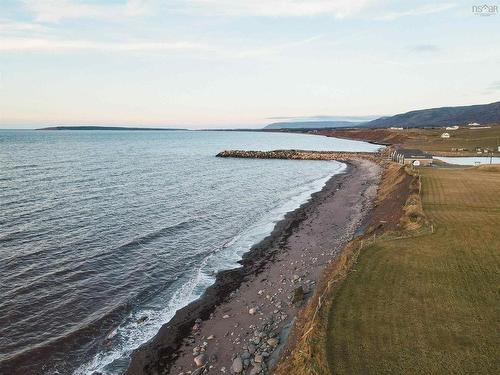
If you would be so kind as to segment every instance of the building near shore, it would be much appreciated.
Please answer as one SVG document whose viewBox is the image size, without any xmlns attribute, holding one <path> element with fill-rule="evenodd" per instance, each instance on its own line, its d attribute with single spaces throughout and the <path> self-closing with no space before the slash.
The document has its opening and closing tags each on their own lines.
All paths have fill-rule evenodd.
<svg viewBox="0 0 500 375">
<path fill-rule="evenodd" d="M 415 149 L 396 149 L 391 155 L 392 160 L 404 165 L 424 166 L 428 166 L 433 163 L 433 159 L 432 155 L 421 150 Z"/>
</svg>

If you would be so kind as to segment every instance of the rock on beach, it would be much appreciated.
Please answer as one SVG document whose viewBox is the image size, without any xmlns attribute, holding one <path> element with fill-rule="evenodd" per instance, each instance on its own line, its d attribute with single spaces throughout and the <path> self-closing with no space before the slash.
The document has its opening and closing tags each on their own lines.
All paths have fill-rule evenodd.
<svg viewBox="0 0 500 375">
<path fill-rule="evenodd" d="M 243 363 L 241 357 L 237 356 L 233 361 L 231 368 L 231 372 L 235 374 L 240 374 L 243 370 Z"/>
</svg>

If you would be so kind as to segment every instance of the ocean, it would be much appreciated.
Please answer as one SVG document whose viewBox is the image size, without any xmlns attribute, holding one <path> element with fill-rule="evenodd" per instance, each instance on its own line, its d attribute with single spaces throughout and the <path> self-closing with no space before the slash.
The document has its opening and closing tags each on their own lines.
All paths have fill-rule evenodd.
<svg viewBox="0 0 500 375">
<path fill-rule="evenodd" d="M 291 149 L 354 151 L 375 151 L 377 146 L 362 142 L 299 134 L 243 132 L 161 131 L 5 131 L 0 131 L 0 373 L 45 374 L 121 374 L 126 369 L 131 351 L 153 337 L 162 325 L 169 321 L 177 310 L 199 297 L 214 280 L 214 275 L 220 270 L 237 267 L 242 255 L 271 232 L 276 222 L 303 203 L 332 176 L 344 172 L 345 164 L 332 161 L 309 161 L 230 159 L 215 158 L 216 153 L 225 149 L 267 150 Z"/>
</svg>

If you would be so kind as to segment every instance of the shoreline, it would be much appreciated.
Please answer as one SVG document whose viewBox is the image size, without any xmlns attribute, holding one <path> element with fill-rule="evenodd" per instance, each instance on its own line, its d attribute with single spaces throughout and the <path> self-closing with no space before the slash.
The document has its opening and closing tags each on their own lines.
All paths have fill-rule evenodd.
<svg viewBox="0 0 500 375">
<path fill-rule="evenodd" d="M 154 338 L 133 352 L 126 374 L 167 374 L 192 373 L 200 374 L 213 368 L 218 374 L 223 370 L 229 373 L 235 361 L 257 373 L 267 368 L 266 359 L 270 351 L 278 352 L 278 341 L 286 341 L 281 335 L 285 327 L 289 327 L 303 301 L 295 304 L 290 303 L 291 293 L 301 288 L 304 301 L 311 295 L 315 284 L 327 264 L 332 261 L 342 248 L 356 233 L 370 210 L 379 178 L 380 167 L 374 163 L 366 160 L 350 160 L 344 173 L 333 175 L 321 190 L 312 194 L 310 199 L 295 210 L 287 213 L 283 219 L 276 224 L 271 234 L 251 248 L 242 258 L 239 268 L 219 272 L 213 285 L 208 288 L 200 298 L 179 310 L 171 320 L 161 328 Z M 257 358 L 253 352 L 248 359 L 244 346 L 251 342 L 254 327 L 268 341 L 276 345 L 265 344 L 261 354 L 268 354 Z M 307 252 L 315 266 L 306 265 L 303 259 L 305 252 L 300 250 L 304 246 L 317 247 Z M 193 349 L 202 364 L 198 369 L 193 360 Z M 280 292 L 269 295 L 269 287 L 276 288 L 281 282 Z M 289 259 L 295 259 L 296 263 L 302 261 L 302 267 L 290 265 Z M 347 195 L 353 204 L 346 206 L 346 198 L 341 195 Z M 333 222 L 323 220 L 329 214 Z M 296 275 L 305 273 L 304 278 Z M 338 209 L 334 215 L 332 208 Z M 337 230 L 331 231 L 332 225 Z"/>
</svg>

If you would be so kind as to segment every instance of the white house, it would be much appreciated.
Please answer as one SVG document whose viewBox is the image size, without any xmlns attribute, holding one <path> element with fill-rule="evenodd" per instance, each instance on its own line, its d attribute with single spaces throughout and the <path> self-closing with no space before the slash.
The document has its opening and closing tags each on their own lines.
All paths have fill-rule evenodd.
<svg viewBox="0 0 500 375">
<path fill-rule="evenodd" d="M 450 134 L 448 133 L 442 133 L 441 136 L 441 138 L 445 139 L 450 138 Z"/>
<path fill-rule="evenodd" d="M 468 126 L 478 126 L 481 124 L 474 122 L 473 123 L 469 123 Z"/>
<path fill-rule="evenodd" d="M 446 127 L 446 130 L 458 130 L 459 128 L 459 126 L 449 126 L 451 127 Z"/>
</svg>

